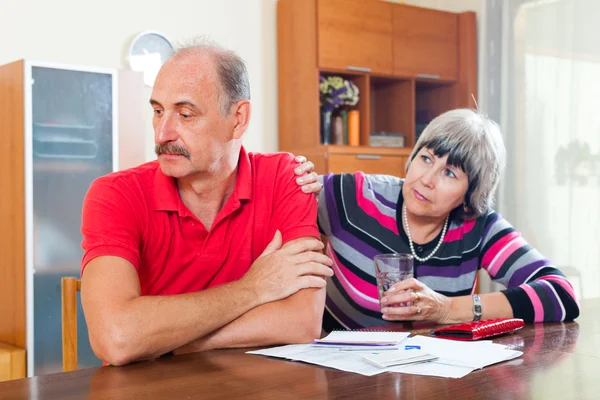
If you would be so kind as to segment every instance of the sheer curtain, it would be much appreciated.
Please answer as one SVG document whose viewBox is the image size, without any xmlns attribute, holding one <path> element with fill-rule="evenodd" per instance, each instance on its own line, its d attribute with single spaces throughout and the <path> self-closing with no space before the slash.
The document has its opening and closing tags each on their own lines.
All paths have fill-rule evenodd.
<svg viewBox="0 0 600 400">
<path fill-rule="evenodd" d="M 508 152 L 507 172 L 499 190 L 497 210 L 520 231 L 526 239 L 565 273 L 573 284 L 579 299 L 600 297 L 600 39 L 600 0 L 482 0 L 480 54 L 480 108 L 501 124 Z"/>
</svg>

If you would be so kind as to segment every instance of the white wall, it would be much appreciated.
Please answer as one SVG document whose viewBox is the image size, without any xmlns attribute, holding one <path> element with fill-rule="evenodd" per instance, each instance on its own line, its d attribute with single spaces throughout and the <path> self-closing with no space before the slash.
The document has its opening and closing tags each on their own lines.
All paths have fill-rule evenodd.
<svg viewBox="0 0 600 400">
<path fill-rule="evenodd" d="M 276 57 L 276 0 L 181 0 L 174 2 L 151 0 L 104 0 L 96 3 L 83 0 L 0 0 L 0 65 L 23 58 L 89 66 L 116 68 L 126 68 L 125 55 L 131 40 L 141 31 L 150 29 L 161 31 L 174 42 L 189 40 L 192 36 L 205 35 L 236 51 L 245 59 L 249 71 L 254 109 L 250 128 L 245 137 L 246 148 L 256 151 L 273 151 L 277 150 Z M 154 159 L 150 106 L 144 101 L 146 120 L 147 153 L 148 159 Z M 149 87 L 145 98 L 149 98 L 150 91 Z"/>
<path fill-rule="evenodd" d="M 169 3 L 155 0 L 106 0 L 99 2 L 90 2 L 83 0 L 0 0 L 0 64 L 23 58 L 100 67 L 126 68 L 125 55 L 131 40 L 141 31 L 150 29 L 161 31 L 174 42 L 184 41 L 194 36 L 205 35 L 238 52 L 247 62 L 251 83 L 253 110 L 251 125 L 245 137 L 245 145 L 251 151 L 277 151 L 276 0 L 181 0 Z M 479 11 L 480 0 L 409 0 L 404 3 L 456 12 L 470 10 Z M 146 117 L 147 159 L 154 159 L 150 106 L 142 104 Z M 148 88 L 146 98 L 151 94 Z"/>
</svg>

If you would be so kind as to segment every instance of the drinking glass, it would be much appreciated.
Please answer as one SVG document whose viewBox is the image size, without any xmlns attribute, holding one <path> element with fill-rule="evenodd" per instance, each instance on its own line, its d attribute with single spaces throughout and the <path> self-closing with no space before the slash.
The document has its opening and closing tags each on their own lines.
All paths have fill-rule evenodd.
<svg viewBox="0 0 600 400">
<path fill-rule="evenodd" d="M 406 279 L 414 278 L 414 257 L 410 254 L 394 253 L 392 254 L 380 254 L 375 256 L 374 260 L 379 298 L 380 302 L 386 291 L 390 289 L 395 284 Z M 400 306 L 404 306 L 411 305 L 411 303 L 401 303 Z"/>
</svg>

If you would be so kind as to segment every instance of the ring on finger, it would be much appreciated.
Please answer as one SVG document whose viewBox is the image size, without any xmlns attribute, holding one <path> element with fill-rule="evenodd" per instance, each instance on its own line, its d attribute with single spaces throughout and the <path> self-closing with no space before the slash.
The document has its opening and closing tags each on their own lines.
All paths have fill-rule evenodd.
<svg viewBox="0 0 600 400">
<path fill-rule="evenodd" d="M 418 306 L 417 305 L 416 314 L 421 314 L 422 311 L 420 307 Z"/>
<path fill-rule="evenodd" d="M 421 296 L 419 292 L 414 292 L 414 296 L 415 296 L 414 302 L 418 302 L 422 300 Z"/>
</svg>

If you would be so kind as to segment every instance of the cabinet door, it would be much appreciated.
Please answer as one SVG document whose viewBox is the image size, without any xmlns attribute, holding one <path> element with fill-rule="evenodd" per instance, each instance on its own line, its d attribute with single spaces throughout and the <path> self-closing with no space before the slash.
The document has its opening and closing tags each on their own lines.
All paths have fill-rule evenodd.
<svg viewBox="0 0 600 400">
<path fill-rule="evenodd" d="M 367 69 L 373 72 L 385 74 L 391 74 L 393 69 L 392 60 L 392 5 L 381 1 L 347 0 L 318 0 L 317 18 L 318 22 L 318 61 L 320 69 Z"/>
<path fill-rule="evenodd" d="M 393 5 L 393 42 L 394 72 L 400 75 L 425 77 L 448 80 L 457 80 L 458 58 L 458 18 L 456 14 L 416 7 L 400 5 Z"/>
<path fill-rule="evenodd" d="M 361 171 L 368 174 L 386 174 L 401 177 L 405 177 L 405 168 L 408 157 L 406 156 L 379 155 L 369 154 L 329 154 L 328 172 L 337 174 L 342 173 L 352 173 L 357 171 Z"/>
<path fill-rule="evenodd" d="M 29 365 L 31 374 L 40 375 L 61 371 L 61 277 L 80 275 L 82 254 L 81 215 L 83 200 L 92 182 L 98 177 L 113 172 L 113 147 L 115 112 L 113 108 L 116 87 L 113 72 L 84 71 L 32 65 L 30 106 L 31 118 L 31 161 L 30 172 L 32 183 L 32 205 L 28 212 L 32 221 L 32 254 L 28 255 L 33 264 L 33 348 L 27 349 L 33 363 Z M 91 348 L 81 305 L 78 301 L 77 314 L 77 332 L 79 368 L 103 365 L 95 356 Z"/>
</svg>

